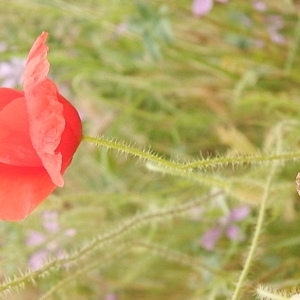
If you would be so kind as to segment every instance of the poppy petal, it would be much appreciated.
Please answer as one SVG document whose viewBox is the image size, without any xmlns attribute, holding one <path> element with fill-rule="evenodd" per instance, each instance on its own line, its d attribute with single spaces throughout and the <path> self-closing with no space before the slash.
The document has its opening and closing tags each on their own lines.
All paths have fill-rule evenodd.
<svg viewBox="0 0 300 300">
<path fill-rule="evenodd" d="M 30 51 L 27 60 L 24 75 L 23 85 L 27 108 L 29 124 L 29 130 L 32 144 L 54 184 L 61 187 L 63 186 L 64 182 L 61 172 L 62 160 L 62 154 L 55 151 L 60 143 L 62 134 L 65 128 L 65 121 L 63 115 L 63 106 L 58 100 L 58 92 L 55 84 L 47 78 L 49 67 L 49 63 L 47 59 L 47 54 L 48 48 L 45 43 L 48 34 L 44 32 L 35 42 Z"/>
<path fill-rule="evenodd" d="M 24 93 L 20 91 L 15 90 L 10 88 L 0 88 L 0 111 L 9 103 L 17 98 L 23 97 L 24 95 Z"/>
<path fill-rule="evenodd" d="M 15 221 L 23 219 L 38 205 L 52 193 L 56 186 L 64 186 L 62 175 L 70 163 L 75 152 L 81 140 L 82 134 L 81 120 L 75 108 L 64 98 L 60 95 L 55 84 L 48 78 L 49 64 L 47 57 L 48 48 L 45 44 L 48 33 L 42 33 L 30 50 L 26 63 L 23 84 L 24 92 L 6 88 L 0 88 L 0 211 L 0 219 L 4 220 Z"/>
<path fill-rule="evenodd" d="M 41 167 L 42 165 L 41 161 L 34 148 L 33 148 L 29 133 L 29 128 L 28 119 L 26 111 L 26 105 L 24 97 L 18 98 L 11 102 L 3 108 L 0 112 L 0 162 L 16 166 L 30 166 L 34 167 L 38 166 Z"/>
<path fill-rule="evenodd" d="M 56 186 L 52 181 L 45 169 L 43 168 L 20 167 L 12 166 L 0 163 L 0 219 L 4 220 L 15 221 L 23 219 L 41 202 L 54 190 Z"/>
<path fill-rule="evenodd" d="M 48 34 L 47 32 L 43 32 L 36 40 L 29 52 L 26 62 L 24 73 L 23 86 L 24 90 L 31 89 L 34 85 L 44 81 L 47 77 L 49 71 L 50 65 L 49 61 L 47 59 L 47 52 L 49 48 L 45 44 Z"/>
<path fill-rule="evenodd" d="M 66 122 L 72 131 L 77 142 L 79 144 L 82 138 L 82 126 L 80 117 L 77 111 L 71 103 L 62 96 L 63 95 L 58 94 L 58 100 L 62 103 L 64 108 L 63 110 L 63 114 L 66 121 Z"/>
<path fill-rule="evenodd" d="M 64 108 L 63 113 L 66 123 L 65 129 L 62 135 L 61 142 L 56 151 L 62 153 L 63 160 L 62 165 L 62 173 L 71 162 L 73 155 L 81 141 L 82 135 L 81 121 L 79 116 L 77 112 L 74 108 L 63 96 L 59 95 L 59 100 L 63 105 Z"/>
</svg>

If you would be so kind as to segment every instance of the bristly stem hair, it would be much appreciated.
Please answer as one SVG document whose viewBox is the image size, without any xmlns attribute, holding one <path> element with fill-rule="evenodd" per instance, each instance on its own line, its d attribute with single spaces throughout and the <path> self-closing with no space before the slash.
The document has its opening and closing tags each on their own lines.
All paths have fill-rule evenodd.
<svg viewBox="0 0 300 300">
<path fill-rule="evenodd" d="M 174 169 L 186 171 L 190 171 L 196 169 L 205 169 L 205 168 L 230 165 L 249 164 L 254 164 L 265 163 L 275 161 L 283 161 L 299 159 L 300 157 L 300 151 L 296 151 L 279 153 L 262 154 L 244 156 L 240 155 L 229 157 L 226 156 L 222 157 L 218 157 L 196 160 L 192 162 L 184 163 L 180 162 L 167 160 L 148 150 L 142 150 L 136 147 L 128 145 L 123 142 L 117 142 L 113 140 L 109 140 L 102 137 L 98 137 L 84 136 L 83 140 L 94 144 L 98 146 L 103 146 L 109 149 L 114 149 L 118 151 L 126 154 L 130 154 L 139 158 L 140 159 L 158 164 L 168 169 Z"/>
</svg>

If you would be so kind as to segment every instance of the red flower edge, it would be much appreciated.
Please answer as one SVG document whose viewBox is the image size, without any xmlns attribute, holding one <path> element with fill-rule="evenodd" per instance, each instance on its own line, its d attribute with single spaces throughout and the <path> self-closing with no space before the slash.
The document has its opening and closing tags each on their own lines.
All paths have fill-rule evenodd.
<svg viewBox="0 0 300 300">
<path fill-rule="evenodd" d="M 50 65 L 47 59 L 48 48 L 45 44 L 48 34 L 44 31 L 37 39 L 29 52 L 25 68 L 23 83 L 23 91 L 6 88 L 0 88 L 0 219 L 4 220 L 15 221 L 23 219 L 38 205 L 53 192 L 57 186 L 61 187 L 65 184 L 62 175 L 70 164 L 73 156 L 82 138 L 82 128 L 80 118 L 76 110 L 59 92 L 55 84 L 47 77 Z"/>
</svg>

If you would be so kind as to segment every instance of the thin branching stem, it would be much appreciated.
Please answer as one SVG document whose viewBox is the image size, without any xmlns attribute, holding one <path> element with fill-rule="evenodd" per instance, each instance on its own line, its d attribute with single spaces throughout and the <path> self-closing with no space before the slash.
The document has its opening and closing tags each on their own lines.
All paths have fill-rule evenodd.
<svg viewBox="0 0 300 300">
<path fill-rule="evenodd" d="M 55 285 L 49 290 L 39 298 L 39 300 L 43 300 L 50 299 L 50 297 L 64 287 L 80 277 L 85 275 L 88 272 L 96 268 L 100 265 L 102 265 L 108 263 L 122 253 L 127 251 L 128 248 L 126 244 L 120 244 L 116 249 L 110 250 L 108 254 L 105 255 L 98 260 L 94 261 L 83 268 L 81 268 L 77 271 L 69 276 L 60 281 L 57 285 Z"/>
<path fill-rule="evenodd" d="M 83 268 L 70 275 L 55 285 L 38 299 L 43 300 L 49 299 L 52 295 L 60 290 L 80 277 L 85 275 L 88 272 L 98 267 L 102 267 L 116 258 L 121 255 L 125 255 L 131 250 L 137 248 L 135 247 L 143 248 L 148 251 L 170 261 L 175 262 L 179 264 L 184 265 L 193 269 L 200 275 L 199 270 L 206 270 L 220 277 L 225 278 L 226 274 L 225 272 L 214 269 L 207 266 L 198 259 L 197 258 L 193 258 L 188 255 L 179 252 L 147 241 L 139 240 L 138 241 L 132 240 L 121 244 L 115 249 L 111 250 L 98 260 L 94 261 Z"/>
<path fill-rule="evenodd" d="M 249 251 L 242 271 L 240 275 L 233 295 L 232 300 L 238 300 L 242 291 L 243 286 L 250 269 L 251 265 L 253 261 L 258 244 L 259 240 L 263 227 L 265 216 L 267 203 L 271 186 L 272 180 L 275 174 L 277 168 L 277 164 L 273 164 L 268 177 L 266 183 L 259 210 L 258 218 L 253 237 Z"/>
<path fill-rule="evenodd" d="M 265 218 L 267 203 L 270 195 L 271 185 L 277 170 L 279 166 L 278 162 L 274 162 L 271 166 L 268 176 L 267 176 L 260 204 L 258 217 L 255 229 L 253 236 L 248 254 L 242 270 L 239 277 L 236 287 L 231 300 L 239 300 L 242 293 L 242 289 L 245 283 L 245 281 L 248 275 L 255 256 L 259 241 L 263 228 Z M 277 126 L 274 131 L 274 135 L 276 138 L 276 152 L 279 153 L 282 151 L 282 126 Z"/>
<path fill-rule="evenodd" d="M 188 163 L 184 163 L 167 160 L 155 154 L 148 150 L 142 150 L 136 147 L 124 144 L 123 142 L 118 142 L 111 140 L 105 139 L 101 137 L 96 137 L 84 136 L 83 140 L 94 144 L 98 146 L 103 146 L 109 149 L 114 149 L 127 154 L 130 154 L 144 160 L 152 162 L 163 166 L 166 168 L 176 169 L 188 171 L 195 169 L 212 167 L 221 166 L 231 165 L 246 164 L 253 164 L 276 161 L 283 161 L 299 159 L 300 157 L 300 151 L 287 152 L 278 154 L 270 154 L 262 155 L 262 154 L 242 156 L 243 155 L 238 155 L 231 157 L 217 157 L 197 160 L 193 162 Z"/>
<path fill-rule="evenodd" d="M 114 242 L 118 241 L 131 231 L 151 222 L 163 220 L 180 215 L 189 211 L 193 208 L 198 206 L 210 198 L 216 196 L 221 192 L 217 192 L 202 198 L 194 200 L 181 205 L 157 211 L 149 212 L 138 215 L 124 222 L 117 227 L 97 237 L 77 251 L 65 257 L 66 258 L 52 260 L 47 263 L 41 268 L 33 272 L 28 271 L 27 273 L 15 278 L 6 280 L 0 287 L 0 291 L 2 295 L 5 295 L 9 290 L 21 288 L 27 282 L 34 282 L 38 279 L 49 275 L 49 271 L 57 269 L 65 265 L 76 262 L 76 263 L 87 255 L 103 247 L 110 242 Z"/>
</svg>

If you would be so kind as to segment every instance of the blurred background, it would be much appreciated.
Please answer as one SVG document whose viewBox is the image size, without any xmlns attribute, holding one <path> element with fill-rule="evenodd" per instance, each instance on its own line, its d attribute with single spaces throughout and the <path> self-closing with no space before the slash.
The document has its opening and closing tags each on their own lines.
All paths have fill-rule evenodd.
<svg viewBox="0 0 300 300">
<path fill-rule="evenodd" d="M 58 189 L 25 220 L 17 223 L 0 222 L 0 261 L 1 295 L 8 299 L 99 299 L 103 300 L 156 299 L 231 299 L 251 242 L 272 161 L 280 161 L 267 193 L 268 201 L 263 229 L 249 276 L 243 287 L 240 299 L 253 299 L 257 285 L 270 286 L 273 290 L 292 292 L 299 284 L 300 273 L 299 252 L 300 238 L 299 199 L 295 185 L 295 178 L 299 170 L 300 64 L 300 1 L 244 0 L 177 0 L 131 1 L 109 0 L 14 0 L 0 3 L 0 86 L 22 89 L 22 77 L 26 56 L 35 39 L 44 31 L 49 32 L 48 42 L 51 79 L 58 85 L 60 91 L 78 110 L 82 120 L 84 135 L 113 140 L 119 147 L 119 151 L 96 146 L 86 141 L 82 142 L 65 176 L 65 187 Z M 147 162 L 146 156 L 149 152 L 170 161 L 182 164 L 207 160 L 208 168 L 190 173 Z M 122 151 L 122 144 L 145 151 L 139 158 Z"/>
</svg>

